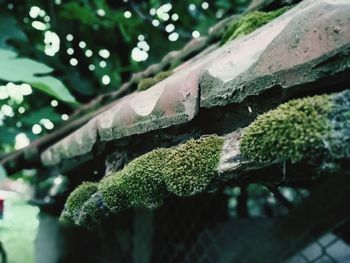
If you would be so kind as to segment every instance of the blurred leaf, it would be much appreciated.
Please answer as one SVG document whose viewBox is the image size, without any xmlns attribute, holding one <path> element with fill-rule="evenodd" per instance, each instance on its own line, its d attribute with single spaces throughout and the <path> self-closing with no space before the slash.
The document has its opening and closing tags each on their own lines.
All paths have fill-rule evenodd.
<svg viewBox="0 0 350 263">
<path fill-rule="evenodd" d="M 0 129 L 0 133 L 1 143 L 4 144 L 9 144 L 13 143 L 15 136 L 21 131 L 14 127 L 3 127 Z"/>
<path fill-rule="evenodd" d="M 0 48 L 3 47 L 7 47 L 7 40 L 12 39 L 14 39 L 23 41 L 27 41 L 27 37 L 26 36 L 17 25 L 17 22 L 13 17 L 2 12 L 0 12 L 1 21 L 0 26 Z"/>
<path fill-rule="evenodd" d="M 82 23 L 91 26 L 95 25 L 99 25 L 108 28 L 110 28 L 120 23 L 120 20 L 124 18 L 123 14 L 119 11 L 114 11 L 108 8 L 105 1 L 95 1 L 94 4 L 89 4 L 86 2 L 83 3 L 71 2 L 64 4 L 59 14 L 60 17 L 69 20 L 77 20 Z M 103 9 L 107 13 L 103 16 L 97 16 L 97 9 Z"/>
<path fill-rule="evenodd" d="M 0 79 L 7 81 L 18 82 L 23 82 L 31 84 L 32 86 L 57 98 L 64 101 L 72 103 L 76 102 L 74 98 L 69 91 L 60 80 L 50 76 L 45 75 L 52 72 L 52 68 L 49 67 L 43 64 L 30 59 L 24 58 L 18 58 L 16 53 L 12 51 L 4 49 L 0 49 Z"/>
<path fill-rule="evenodd" d="M 122 23 L 120 23 L 119 26 L 120 32 L 122 33 L 123 37 L 124 38 L 126 42 L 130 42 L 131 40 L 131 34 L 130 36 L 126 29 Z"/>
<path fill-rule="evenodd" d="M 35 111 L 31 111 L 29 115 L 23 117 L 21 120 L 23 124 L 30 125 L 30 126 L 35 123 L 39 123 L 41 119 L 46 118 L 50 120 L 54 123 L 58 123 L 61 122 L 61 118 L 59 114 L 50 106 L 46 107 L 44 107 Z"/>
<path fill-rule="evenodd" d="M 78 71 L 70 71 L 67 75 L 66 73 L 62 79 L 66 81 L 66 82 L 74 91 L 78 93 L 86 96 L 90 96 L 94 95 L 95 90 L 94 89 L 93 83 L 83 78 L 81 73 Z"/>
<path fill-rule="evenodd" d="M 59 14 L 61 18 L 68 19 L 75 19 L 85 24 L 92 25 L 97 24 L 99 21 L 96 15 L 96 13 L 92 12 L 89 8 L 79 5 L 79 3 L 75 2 L 71 2 L 64 4 L 62 7 L 62 9 Z"/>
</svg>

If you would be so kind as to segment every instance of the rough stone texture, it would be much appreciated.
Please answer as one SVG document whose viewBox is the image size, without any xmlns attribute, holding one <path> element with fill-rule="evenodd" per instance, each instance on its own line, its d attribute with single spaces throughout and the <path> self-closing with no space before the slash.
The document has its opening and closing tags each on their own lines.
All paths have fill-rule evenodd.
<svg viewBox="0 0 350 263">
<path fill-rule="evenodd" d="M 335 1 L 321 0 L 319 1 L 304 1 L 280 17 L 276 19 L 249 35 L 232 42 L 220 49 L 216 57 L 205 70 L 201 78 L 201 107 L 210 107 L 243 101 L 248 95 L 257 95 L 270 88 L 278 86 L 287 89 L 319 80 L 324 77 L 333 75 L 350 69 L 350 60 L 348 55 L 350 51 L 350 2 L 342 0 Z"/>
<path fill-rule="evenodd" d="M 55 165 L 59 164 L 62 159 L 66 159 L 71 158 L 77 156 L 83 155 L 91 151 L 93 147 L 97 140 L 97 134 L 96 123 L 92 120 L 81 128 L 60 141 L 42 153 L 41 158 L 42 162 L 46 165 Z"/>
<path fill-rule="evenodd" d="M 77 156 L 83 155 L 91 151 L 98 138 L 102 141 L 108 141 L 121 138 L 130 135 L 144 133 L 148 131 L 167 127 L 171 125 L 183 123 L 192 119 L 196 114 L 198 110 L 198 85 L 186 86 L 177 81 L 178 77 L 176 73 L 174 75 L 162 81 L 145 91 L 129 95 L 121 100 L 108 110 L 97 116 L 84 126 L 43 152 L 41 156 L 42 162 L 46 165 L 56 165 L 63 159 L 68 159 Z"/>
<path fill-rule="evenodd" d="M 143 133 L 152 130 L 167 127 L 173 124 L 177 124 L 189 121 L 194 117 L 197 112 L 197 108 L 198 88 L 193 87 L 193 89 L 181 86 L 180 82 L 177 87 L 167 84 L 171 84 L 175 81 L 172 76 L 145 91 L 132 95 L 101 115 L 96 117 L 98 132 L 101 140 L 107 141 L 120 138 L 134 134 Z M 176 73 L 174 77 L 176 80 Z"/>
<path fill-rule="evenodd" d="M 226 134 L 225 141 L 223 147 L 222 152 L 217 170 L 218 170 L 219 174 L 222 174 L 234 170 L 241 165 L 244 160 L 241 155 L 239 147 L 242 134 L 242 130 L 240 129 L 236 131 L 227 135 Z"/>
<path fill-rule="evenodd" d="M 269 167 L 275 164 L 271 162 L 267 163 L 257 162 L 245 159 L 240 152 L 240 145 L 241 137 L 244 132 L 244 129 L 238 129 L 233 132 L 226 135 L 219 163 L 216 170 L 220 176 L 220 180 L 226 181 L 227 180 L 237 179 L 238 180 L 243 179 L 242 175 L 246 174 L 252 171 L 259 170 Z"/>
</svg>

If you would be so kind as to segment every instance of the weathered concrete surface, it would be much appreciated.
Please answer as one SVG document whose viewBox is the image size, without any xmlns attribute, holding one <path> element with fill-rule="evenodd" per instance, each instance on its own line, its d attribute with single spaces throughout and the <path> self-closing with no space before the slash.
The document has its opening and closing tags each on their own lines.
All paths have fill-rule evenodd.
<svg viewBox="0 0 350 263">
<path fill-rule="evenodd" d="M 85 154 L 91 151 L 93 147 L 97 140 L 97 133 L 96 124 L 93 119 L 84 126 L 52 146 L 47 150 L 42 153 L 41 158 L 42 162 L 46 165 L 54 165 L 59 164 L 62 159 L 66 159 Z"/>
<path fill-rule="evenodd" d="M 350 1 L 341 0 L 335 1 L 321 0 L 319 1 L 305 1 L 275 20 L 249 35 L 228 44 L 206 69 L 200 80 L 201 88 L 201 107 L 209 107 L 243 101 L 248 95 L 258 95 L 263 91 L 273 87 L 279 86 L 286 90 L 300 85 L 316 81 L 328 76 L 332 76 L 350 69 Z"/>
<path fill-rule="evenodd" d="M 134 134 L 143 133 L 152 130 L 167 127 L 174 124 L 179 124 L 191 120 L 197 112 L 198 96 L 198 88 L 194 87 L 191 89 L 181 85 L 180 82 L 176 89 L 173 85 L 168 85 L 168 83 L 173 83 L 174 79 L 170 77 L 145 91 L 135 94 L 124 100 L 111 109 L 96 117 L 98 132 L 101 139 L 107 141 L 120 138 Z M 174 77 L 176 79 L 176 72 Z"/>
<path fill-rule="evenodd" d="M 247 179 L 245 175 L 251 172 L 262 170 L 266 168 L 272 167 L 275 163 L 265 163 L 248 160 L 241 155 L 239 146 L 244 129 L 238 129 L 233 132 L 226 135 L 224 143 L 221 154 L 220 160 L 217 168 L 215 169 L 220 176 L 220 180 L 224 181 L 231 180 L 236 180 L 238 181 Z M 251 177 L 255 180 L 257 178 Z M 279 180 L 278 176 L 276 180 Z"/>
</svg>

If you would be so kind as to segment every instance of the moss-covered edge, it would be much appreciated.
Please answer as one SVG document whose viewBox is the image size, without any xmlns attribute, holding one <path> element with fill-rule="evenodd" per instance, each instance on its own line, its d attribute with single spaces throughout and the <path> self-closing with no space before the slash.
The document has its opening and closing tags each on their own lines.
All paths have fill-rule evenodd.
<svg viewBox="0 0 350 263">
<path fill-rule="evenodd" d="M 119 172 L 104 178 L 98 183 L 84 183 L 76 188 L 71 194 L 68 199 L 61 217 L 61 222 L 86 226 L 90 228 L 99 223 L 110 212 L 117 213 L 126 208 L 138 206 L 152 208 L 161 205 L 167 195 L 171 193 L 182 197 L 189 196 L 205 191 L 210 183 L 217 179 L 216 169 L 218 165 L 224 142 L 224 138 L 214 135 L 209 135 L 196 140 L 192 139 L 176 147 L 156 149 L 135 159 Z M 246 128 L 240 143 L 240 149 L 243 156 L 249 159 L 262 162 L 269 162 L 289 160 L 293 162 L 326 156 L 325 162 L 337 159 L 350 157 L 350 90 L 335 94 L 315 96 L 292 100 L 260 116 L 250 125 Z"/>
<path fill-rule="evenodd" d="M 316 96 L 292 100 L 281 105 L 277 108 L 259 116 L 252 124 L 247 127 L 240 143 L 240 149 L 243 156 L 249 159 L 261 162 L 268 162 L 288 160 L 292 162 L 297 162 L 303 160 L 311 160 L 322 159 L 322 162 L 328 162 L 337 159 L 346 158 L 350 157 L 350 92 L 349 90 L 335 94 Z"/>
<path fill-rule="evenodd" d="M 214 178 L 216 174 L 215 168 L 216 168 L 219 162 L 223 143 L 224 142 L 223 138 L 216 136 L 206 136 L 208 137 L 203 137 L 197 140 L 190 140 L 184 144 L 180 145 L 170 152 L 168 157 L 168 161 L 164 168 L 163 177 L 169 192 L 179 196 L 190 196 L 205 190 L 209 184 Z"/>
<path fill-rule="evenodd" d="M 221 44 L 224 44 L 240 36 L 246 35 L 252 32 L 271 21 L 275 18 L 281 15 L 291 8 L 289 7 L 284 7 L 279 9 L 268 12 L 256 11 L 251 12 L 244 15 L 239 18 L 231 23 L 226 30 L 223 35 L 221 40 Z"/>
<path fill-rule="evenodd" d="M 98 185 L 97 192 L 94 184 L 93 190 L 86 191 L 87 186 L 86 183 L 80 186 L 73 191 L 67 201 L 66 206 L 61 216 L 62 221 L 83 225 L 90 227 L 101 222 L 107 210 L 112 212 L 117 213 L 124 209 L 131 207 L 141 207 L 154 208 L 160 206 L 163 202 L 166 196 L 171 193 L 180 196 L 190 196 L 205 190 L 211 181 L 215 179 L 216 173 L 216 167 L 218 166 L 222 149 L 224 138 L 214 135 L 209 135 L 196 140 L 191 139 L 185 143 L 175 147 L 169 148 L 162 148 L 154 150 L 139 157 L 130 162 L 125 168 L 113 175 L 109 175 L 101 180 Z M 70 208 L 74 202 L 74 211 Z M 74 217 L 70 216 L 73 212 Z"/>
<path fill-rule="evenodd" d="M 97 192 L 98 188 L 98 184 L 95 182 L 84 182 L 76 188 L 68 197 L 63 211 L 61 215 L 60 220 L 63 224 L 70 224 L 75 223 L 79 220 L 80 211 L 84 204 L 93 194 Z"/>
<path fill-rule="evenodd" d="M 174 72 L 171 70 L 167 71 L 164 71 L 157 74 L 156 76 L 148 78 L 142 79 L 138 84 L 137 90 L 139 91 L 143 91 L 148 89 L 156 84 L 172 75 Z"/>
</svg>

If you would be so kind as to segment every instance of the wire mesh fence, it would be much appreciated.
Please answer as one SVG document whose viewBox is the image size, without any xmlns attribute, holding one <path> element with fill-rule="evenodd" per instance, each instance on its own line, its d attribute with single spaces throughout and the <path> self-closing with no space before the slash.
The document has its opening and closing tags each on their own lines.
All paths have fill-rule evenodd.
<svg viewBox="0 0 350 263">
<path fill-rule="evenodd" d="M 330 230 L 319 238 L 317 239 L 308 246 L 286 262 L 287 263 L 337 263 L 339 262 L 346 263 L 350 262 L 350 219 L 346 219 L 332 230 Z"/>
<path fill-rule="evenodd" d="M 277 188 L 282 197 L 278 197 L 267 188 L 257 185 L 251 185 L 238 188 L 226 188 L 216 193 L 204 194 L 189 198 L 180 198 L 170 197 L 163 206 L 155 210 L 141 209 L 134 209 L 110 219 L 97 231 L 90 234 L 84 241 L 95 244 L 91 250 L 86 248 L 84 262 L 117 262 L 148 263 L 180 262 L 191 263 L 267 262 L 306 263 L 312 262 L 319 263 L 350 262 L 350 219 L 344 218 L 337 224 L 329 227 L 324 224 L 316 230 L 309 231 L 305 223 L 305 234 L 293 236 L 293 232 L 286 232 L 287 238 L 281 230 L 276 231 L 276 223 L 289 217 L 291 206 L 298 207 L 310 194 L 309 190 L 286 187 Z M 60 262 L 69 262 L 67 257 Z"/>
</svg>

